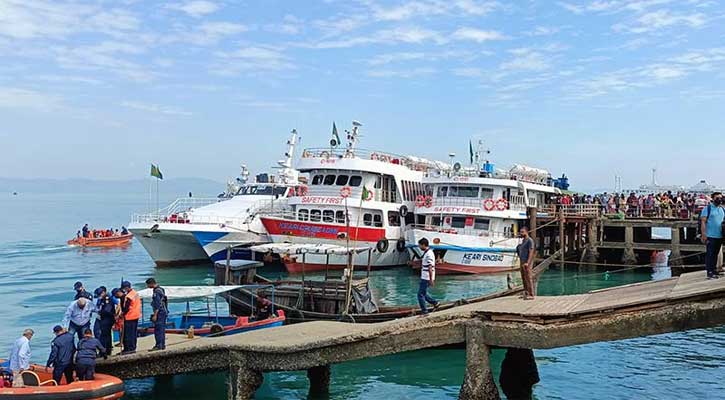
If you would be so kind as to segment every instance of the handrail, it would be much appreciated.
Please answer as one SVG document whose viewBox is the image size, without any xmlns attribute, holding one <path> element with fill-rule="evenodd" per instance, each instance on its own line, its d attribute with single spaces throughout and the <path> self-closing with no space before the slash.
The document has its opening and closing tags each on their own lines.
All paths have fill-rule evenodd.
<svg viewBox="0 0 725 400">
<path fill-rule="evenodd" d="M 405 226 L 408 228 L 437 233 L 448 234 L 456 234 L 470 236 L 474 236 L 486 238 L 496 238 L 513 239 L 517 238 L 513 234 L 491 231 L 484 231 L 471 228 L 450 228 L 421 224 L 413 224 Z"/>
</svg>

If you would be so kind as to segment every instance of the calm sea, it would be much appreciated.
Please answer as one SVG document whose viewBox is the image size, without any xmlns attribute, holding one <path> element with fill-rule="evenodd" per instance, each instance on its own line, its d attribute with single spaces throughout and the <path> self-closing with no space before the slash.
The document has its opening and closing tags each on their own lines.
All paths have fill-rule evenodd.
<svg viewBox="0 0 725 400">
<path fill-rule="evenodd" d="M 73 298 L 72 284 L 81 279 L 90 290 L 100 285 L 116 286 L 122 277 L 140 285 L 147 277 L 154 276 L 163 285 L 209 284 L 213 282 L 212 271 L 206 266 L 157 270 L 138 242 L 126 249 L 84 250 L 67 247 L 64 243 L 86 222 L 96 227 L 118 227 L 127 223 L 132 212 L 146 209 L 147 202 L 144 196 L 110 197 L 99 195 L 35 195 L 22 193 L 18 196 L 0 195 L 1 222 L 0 239 L 0 353 L 6 358 L 12 342 L 28 326 L 37 331 L 32 343 L 34 361 L 43 363 L 48 355 L 52 326 L 60 322 L 66 307 Z M 542 382 L 534 388 L 537 399 L 713 399 L 725 397 L 725 329 L 719 328 L 536 352 Z M 465 359 L 464 351 L 444 349 L 419 351 L 335 365 L 332 370 L 331 399 L 455 399 L 462 381 Z M 158 399 L 189 400 L 226 398 L 225 374 L 187 375 L 127 382 L 127 399 Z M 539 288 L 545 295 L 569 294 L 628 283 L 669 277 L 669 270 L 662 268 L 615 274 L 550 271 L 543 278 Z M 373 273 L 374 289 L 378 300 L 387 303 L 414 304 L 417 277 L 405 268 Z M 432 293 L 442 299 L 456 299 L 494 291 L 506 286 L 504 277 L 443 277 Z M 265 382 L 256 399 L 307 399 L 307 381 L 304 372 L 265 374 Z M 494 366 L 502 360 L 503 353 L 496 351 L 493 356 Z M 278 276 L 280 271 L 268 271 L 269 276 Z"/>
</svg>

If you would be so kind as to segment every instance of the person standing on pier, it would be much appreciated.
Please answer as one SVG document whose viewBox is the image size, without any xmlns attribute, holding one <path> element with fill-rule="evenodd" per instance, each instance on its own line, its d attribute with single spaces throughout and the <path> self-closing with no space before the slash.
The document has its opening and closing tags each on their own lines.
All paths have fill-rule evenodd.
<svg viewBox="0 0 725 400">
<path fill-rule="evenodd" d="M 123 326 L 123 348 L 122 355 L 135 353 L 137 344 L 137 334 L 138 322 L 141 316 L 141 300 L 138 294 L 131 286 L 130 282 L 126 281 L 123 281 L 121 287 L 125 295 L 121 304 L 124 321 Z"/>
<path fill-rule="evenodd" d="M 434 286 L 435 282 L 435 256 L 434 251 L 430 249 L 428 240 L 425 237 L 419 240 L 418 245 L 423 253 L 421 261 L 421 277 L 417 297 L 423 315 L 428 315 L 427 303 L 431 304 L 434 310 L 438 308 L 439 302 L 432 298 L 427 292 L 428 288 Z"/>
<path fill-rule="evenodd" d="M 53 367 L 53 379 L 57 384 L 61 384 L 62 377 L 65 376 L 67 385 L 73 382 L 73 373 L 74 369 L 73 360 L 76 349 L 73 334 L 64 329 L 58 325 L 53 328 L 55 337 L 51 343 L 51 351 L 45 369 Z"/>
<path fill-rule="evenodd" d="M 146 283 L 148 288 L 152 289 L 153 293 L 151 305 L 153 312 L 151 320 L 154 325 L 155 346 L 149 351 L 164 350 L 165 348 L 165 340 L 166 324 L 168 313 L 168 301 L 164 289 L 157 284 L 154 278 L 147 278 Z"/>
<path fill-rule="evenodd" d="M 116 311 L 114 302 L 107 292 L 105 287 L 101 286 L 95 290 L 94 294 L 98 297 L 97 304 L 97 309 L 98 317 L 95 322 L 98 326 L 98 333 L 97 338 L 106 349 L 105 356 L 110 356 L 112 352 L 112 329 L 115 322 Z M 94 327 L 94 334 L 96 330 Z"/>
<path fill-rule="evenodd" d="M 82 282 L 78 281 L 74 283 L 74 289 L 76 292 L 75 297 L 74 295 L 74 300 L 77 300 L 81 298 L 81 297 L 85 298 L 89 300 L 93 300 L 93 296 L 88 292 L 86 291 Z"/>
<path fill-rule="evenodd" d="M 535 245 L 533 240 L 529 235 L 529 231 L 527 227 L 521 227 L 520 234 L 523 239 L 522 243 L 517 246 L 517 251 L 520 261 L 520 270 L 525 292 L 523 296 L 524 300 L 532 300 L 535 296 L 535 291 L 533 283 L 532 270 L 532 266 L 535 256 Z"/>
<path fill-rule="evenodd" d="M 79 341 L 83 336 L 83 332 L 86 328 L 90 328 L 91 317 L 94 310 L 94 306 L 88 304 L 89 300 L 84 297 L 80 297 L 79 299 L 74 301 L 68 306 L 61 325 L 67 328 L 71 334 L 77 334 Z"/>
<path fill-rule="evenodd" d="M 716 279 L 720 277 L 717 271 L 717 264 L 723 241 L 723 222 L 725 219 L 725 210 L 723 207 L 723 195 L 719 192 L 714 192 L 711 197 L 711 203 L 706 206 L 702 211 L 700 215 L 701 225 L 701 240 L 706 246 L 706 263 L 707 279 Z"/>
</svg>

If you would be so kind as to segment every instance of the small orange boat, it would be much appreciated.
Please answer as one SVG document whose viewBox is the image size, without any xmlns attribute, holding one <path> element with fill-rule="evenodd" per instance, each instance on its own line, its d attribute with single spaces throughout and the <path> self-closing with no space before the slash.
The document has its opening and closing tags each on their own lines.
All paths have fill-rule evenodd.
<svg viewBox="0 0 725 400">
<path fill-rule="evenodd" d="M 32 365 L 30 371 L 23 372 L 24 387 L 15 388 L 7 387 L 0 387 L 0 400 L 106 400 L 119 399 L 124 396 L 125 390 L 123 381 L 113 376 L 96 373 L 93 381 L 76 381 L 69 384 L 58 385 L 52 379 L 52 367 L 46 371 L 45 367 L 38 365 Z M 64 377 L 61 383 L 65 383 Z"/>
<path fill-rule="evenodd" d="M 116 236 L 98 237 L 80 237 L 67 241 L 67 244 L 72 246 L 91 247 L 118 247 L 128 245 L 133 237 L 133 233 L 128 233 L 128 234 Z"/>
</svg>

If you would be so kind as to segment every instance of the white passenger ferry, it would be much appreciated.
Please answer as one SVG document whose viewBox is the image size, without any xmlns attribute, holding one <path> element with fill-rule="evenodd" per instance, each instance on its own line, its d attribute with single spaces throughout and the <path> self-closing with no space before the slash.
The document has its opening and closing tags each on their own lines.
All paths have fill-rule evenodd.
<svg viewBox="0 0 725 400">
<path fill-rule="evenodd" d="M 488 161 L 479 164 L 480 152 L 476 152 L 474 166 L 470 168 L 463 168 L 457 162 L 452 172 L 426 176 L 423 181 L 427 193 L 417 196 L 415 208 L 416 225 L 408 227 L 406 236 L 413 257 L 420 258 L 420 250 L 417 246 L 418 239 L 427 238 L 437 257 L 436 269 L 439 274 L 462 273 L 473 274 L 509 271 L 518 268 L 518 259 L 515 249 L 519 242 L 518 231 L 527 219 L 527 208 L 547 203 L 560 190 L 552 186 L 551 174 L 544 170 L 518 165 L 507 171 L 496 170 Z M 420 261 L 412 263 L 414 268 L 420 268 Z"/>
<path fill-rule="evenodd" d="M 332 244 L 353 247 L 370 247 L 375 249 L 369 255 L 365 252 L 354 256 L 354 265 L 363 266 L 382 267 L 406 264 L 409 259 L 409 254 L 406 248 L 404 226 L 414 223 L 412 212 L 416 196 L 423 194 L 422 178 L 430 163 L 408 157 L 357 148 L 361 124 L 353 122 L 352 129 L 347 132 L 347 144 L 343 148 L 334 137 L 329 148 L 306 149 L 297 165 L 300 172 L 309 174 L 310 183 L 307 192 L 302 196 L 288 198 L 290 212 L 278 213 L 268 213 L 259 217 L 274 243 L 309 244 Z M 346 256 L 331 254 L 306 254 L 305 271 L 345 268 L 348 261 Z M 283 262 L 289 272 L 302 272 L 301 255 L 281 254 Z"/>
<path fill-rule="evenodd" d="M 258 175 L 255 182 L 247 182 L 249 174 L 244 166 L 241 175 L 237 182 L 229 183 L 225 194 L 219 198 L 206 199 L 192 198 L 184 198 L 178 199 L 165 208 L 153 213 L 133 215 L 129 228 L 158 266 L 169 266 L 202 263 L 224 259 L 227 255 L 227 249 L 239 246 L 268 243 L 270 240 L 261 222 L 254 214 L 262 210 L 277 210 L 284 209 L 288 198 L 302 192 L 304 186 L 298 182 L 299 174 L 292 166 L 295 148 L 298 140 L 297 132 L 293 130 L 288 142 L 284 160 L 278 161 L 278 174 L 270 176 L 266 174 Z M 235 258 L 244 258 L 247 254 L 237 252 Z"/>
</svg>

